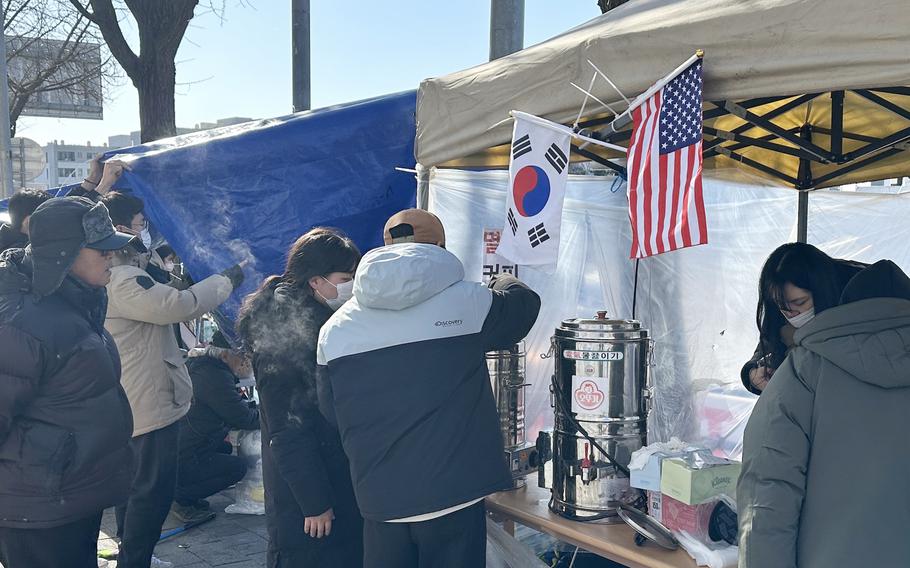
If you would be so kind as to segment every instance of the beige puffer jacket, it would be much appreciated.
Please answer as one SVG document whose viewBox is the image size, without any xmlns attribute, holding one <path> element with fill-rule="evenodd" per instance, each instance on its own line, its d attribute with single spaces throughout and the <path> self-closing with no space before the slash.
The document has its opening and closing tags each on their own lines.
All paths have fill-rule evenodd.
<svg viewBox="0 0 910 568">
<path fill-rule="evenodd" d="M 192 385 L 184 363 L 184 354 L 178 347 L 172 324 L 182 322 L 199 317 L 224 302 L 233 291 L 230 279 L 218 273 L 182 291 L 154 281 L 144 270 L 135 266 L 122 265 L 113 267 L 111 281 L 107 286 L 109 301 L 105 326 L 115 339 L 121 356 L 122 370 L 121 382 L 129 400 L 134 420 L 133 437 L 165 427 L 177 421 L 188 412 L 192 396 Z"/>
</svg>

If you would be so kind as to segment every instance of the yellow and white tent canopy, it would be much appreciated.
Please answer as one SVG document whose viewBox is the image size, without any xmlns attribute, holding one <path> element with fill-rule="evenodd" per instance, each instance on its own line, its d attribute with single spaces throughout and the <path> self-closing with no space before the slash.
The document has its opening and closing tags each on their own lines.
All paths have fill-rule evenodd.
<svg viewBox="0 0 910 568">
<path fill-rule="evenodd" d="M 570 82 L 587 88 L 593 72 L 589 59 L 610 77 L 630 100 L 698 50 L 704 49 L 705 168 L 727 168 L 736 163 L 759 174 L 802 189 L 910 175 L 910 57 L 910 2 L 903 0 L 635 0 L 552 39 L 493 62 L 423 82 L 418 93 L 416 156 L 422 166 L 505 166 L 508 162 L 507 146 L 512 128 L 507 115 L 513 108 L 569 125 L 575 119 L 584 96 Z M 619 111 L 626 105 L 605 81 L 599 78 L 592 93 Z M 582 122 L 595 130 L 612 120 L 611 113 L 589 102 L 588 108 L 595 112 Z M 624 146 L 629 133 L 619 133 L 610 139 Z"/>
</svg>

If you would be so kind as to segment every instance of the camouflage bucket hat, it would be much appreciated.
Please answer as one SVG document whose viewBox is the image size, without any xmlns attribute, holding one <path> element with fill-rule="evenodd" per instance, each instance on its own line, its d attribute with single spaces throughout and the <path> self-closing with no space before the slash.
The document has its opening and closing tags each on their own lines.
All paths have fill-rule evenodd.
<svg viewBox="0 0 910 568">
<path fill-rule="evenodd" d="M 29 227 L 33 264 L 32 290 L 41 297 L 51 294 L 59 287 L 83 247 L 106 251 L 118 250 L 126 246 L 133 237 L 115 230 L 105 206 L 81 197 L 53 198 L 43 204 L 32 214 Z"/>
</svg>

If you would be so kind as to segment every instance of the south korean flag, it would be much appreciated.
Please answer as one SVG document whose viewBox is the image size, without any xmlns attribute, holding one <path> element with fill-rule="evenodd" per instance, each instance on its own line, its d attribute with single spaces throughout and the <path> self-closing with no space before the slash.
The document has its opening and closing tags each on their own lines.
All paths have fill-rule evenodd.
<svg viewBox="0 0 910 568">
<path fill-rule="evenodd" d="M 556 265 L 558 258 L 561 220 L 568 170 L 571 132 L 569 128 L 517 111 L 513 111 L 514 125 L 511 153 L 509 190 L 507 195 L 506 220 L 497 254 L 502 256 L 519 265 L 537 266 Z"/>
</svg>

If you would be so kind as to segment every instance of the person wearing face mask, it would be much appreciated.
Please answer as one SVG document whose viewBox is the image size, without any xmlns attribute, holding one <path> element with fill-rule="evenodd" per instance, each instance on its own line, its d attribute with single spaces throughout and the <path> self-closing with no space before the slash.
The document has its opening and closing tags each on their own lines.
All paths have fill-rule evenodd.
<svg viewBox="0 0 910 568">
<path fill-rule="evenodd" d="M 172 511 L 181 522 L 189 522 L 202 514 L 212 515 L 206 498 L 233 485 L 242 479 L 247 469 L 245 459 L 231 454 L 232 447 L 225 439 L 230 430 L 259 430 L 259 412 L 255 405 L 240 395 L 237 386 L 238 380 L 252 376 L 249 358 L 232 348 L 221 332 L 216 332 L 209 347 L 190 350 L 187 367 L 193 388 L 193 398 L 189 412 L 181 419 L 177 485 Z"/>
<path fill-rule="evenodd" d="M 179 420 L 191 409 L 192 385 L 172 324 L 197 318 L 222 304 L 243 281 L 243 269 L 239 264 L 204 279 L 185 290 L 180 290 L 154 280 L 147 271 L 148 256 L 146 247 L 140 244 L 119 250 L 114 256 L 111 280 L 107 286 L 109 301 L 105 325 L 120 349 L 123 372 L 121 382 L 129 399 L 134 419 L 132 446 L 137 459 L 137 466 L 129 499 L 116 510 L 118 534 L 121 538 L 118 566 L 147 568 L 174 497 L 177 473 Z M 133 223 L 132 231 L 138 234 L 139 223 Z"/>
<path fill-rule="evenodd" d="M 144 202 L 133 195 L 116 191 L 109 191 L 101 199 L 111 213 L 112 220 L 117 228 L 124 233 L 136 235 L 141 243 L 144 250 L 137 250 L 141 266 L 155 281 L 182 289 L 186 288 L 171 273 L 163 259 L 156 250 L 152 248 L 152 239 L 149 226 L 149 222 L 144 213 Z"/>
<path fill-rule="evenodd" d="M 45 202 L 32 213 L 29 228 L 30 246 L 25 249 L 12 249 L 0 254 L 0 564 L 8 568 L 53 567 L 92 568 L 97 567 L 97 542 L 103 510 L 124 500 L 128 494 L 133 472 L 132 452 L 129 446 L 133 423 L 130 406 L 120 382 L 121 367 L 118 347 L 103 326 L 107 301 L 105 286 L 111 277 L 111 252 L 126 245 L 131 236 L 116 232 L 104 206 L 81 198 L 56 198 Z"/>
<path fill-rule="evenodd" d="M 262 462 L 268 535 L 267 567 L 272 568 L 309 567 L 360 568 L 363 562 L 362 521 L 354 496 L 349 466 L 338 432 L 318 409 L 316 347 L 320 328 L 351 295 L 352 281 L 361 254 L 349 238 L 332 229 L 316 228 L 301 236 L 290 248 L 284 274 L 268 277 L 256 292 L 246 298 L 238 318 L 238 331 L 245 347 L 251 354 L 259 397 L 262 435 Z"/>
<path fill-rule="evenodd" d="M 892 261 L 882 260 L 859 270 L 837 294 L 837 304 L 819 309 L 819 289 L 812 289 L 812 304 L 795 315 L 794 305 L 805 293 L 795 289 L 788 298 L 786 284 L 803 272 L 815 252 L 804 245 L 786 248 L 778 265 L 787 278 L 775 295 L 791 320 L 814 309 L 815 316 L 795 330 L 794 345 L 757 401 L 746 428 L 743 445 L 743 467 L 737 486 L 739 529 L 739 568 L 854 568 L 858 566 L 910 566 L 910 544 L 905 533 L 910 523 L 910 490 L 906 482 L 910 466 L 910 454 L 905 447 L 910 416 L 910 279 Z M 802 253 L 810 257 L 795 267 L 792 260 Z M 794 286 L 808 291 L 811 280 Z"/>
<path fill-rule="evenodd" d="M 794 344 L 794 333 L 824 311 L 840 304 L 843 291 L 851 279 L 867 268 L 867 264 L 854 261 L 833 258 L 811 245 L 803 243 L 788 243 L 779 247 L 769 255 L 761 271 L 756 321 L 760 334 L 760 341 L 752 357 L 741 369 L 741 378 L 744 386 L 756 395 L 761 393 Z"/>
</svg>

